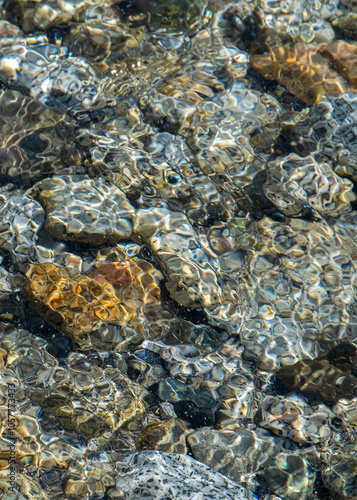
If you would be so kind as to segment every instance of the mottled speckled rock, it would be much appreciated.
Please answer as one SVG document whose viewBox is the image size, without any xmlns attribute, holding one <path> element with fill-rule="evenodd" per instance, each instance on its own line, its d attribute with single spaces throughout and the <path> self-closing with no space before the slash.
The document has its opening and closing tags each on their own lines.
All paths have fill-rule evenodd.
<svg viewBox="0 0 357 500">
<path fill-rule="evenodd" d="M 189 435 L 187 439 L 195 459 L 204 463 L 233 480 L 239 482 L 248 474 L 252 474 L 262 467 L 263 468 L 268 464 L 272 457 L 278 453 L 278 447 L 275 445 L 274 440 L 266 431 L 259 430 L 253 431 L 241 428 L 236 431 L 220 431 L 208 429 L 199 430 Z"/>
<path fill-rule="evenodd" d="M 39 199 L 46 210 L 46 228 L 57 238 L 67 240 L 73 240 L 94 245 L 100 245 L 105 242 L 113 243 L 131 236 L 134 216 L 134 209 L 128 201 L 124 193 L 111 183 L 100 178 L 94 181 L 88 177 L 72 175 L 53 177 L 40 183 L 35 187 L 39 192 Z"/>
<path fill-rule="evenodd" d="M 111 500 L 124 498 L 128 500 L 136 500 L 141 497 L 150 500 L 173 500 L 179 497 L 182 500 L 217 500 L 244 500 L 248 498 L 245 489 L 217 472 L 187 456 L 172 453 L 142 452 L 137 454 L 128 456 L 124 462 L 117 465 L 119 471 L 115 490 L 108 493 Z"/>
</svg>

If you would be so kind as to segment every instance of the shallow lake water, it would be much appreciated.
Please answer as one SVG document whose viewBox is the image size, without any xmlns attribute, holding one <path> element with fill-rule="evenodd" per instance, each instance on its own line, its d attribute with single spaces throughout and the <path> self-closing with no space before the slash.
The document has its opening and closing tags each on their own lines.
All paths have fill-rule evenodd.
<svg viewBox="0 0 357 500">
<path fill-rule="evenodd" d="M 357 486 L 357 5 L 351 0 L 237 0 L 0 0 L 0 499 L 7 500 L 157 500 L 356 500 Z"/>
</svg>

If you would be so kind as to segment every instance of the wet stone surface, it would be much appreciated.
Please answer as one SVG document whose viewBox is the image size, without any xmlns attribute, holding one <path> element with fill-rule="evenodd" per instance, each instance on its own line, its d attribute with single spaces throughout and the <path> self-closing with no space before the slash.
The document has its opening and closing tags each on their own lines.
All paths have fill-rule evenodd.
<svg viewBox="0 0 357 500">
<path fill-rule="evenodd" d="M 139 0 L 125 1 L 99 0 L 0 0 L 0 499 L 178 500 L 356 500 L 357 378 L 357 135 L 357 55 L 356 4 L 348 1 Z"/>
<path fill-rule="evenodd" d="M 115 243 L 130 237 L 132 230 L 134 214 L 134 210 L 123 193 L 113 185 L 102 179 L 92 180 L 87 177 L 73 176 L 64 176 L 62 177 L 53 177 L 40 183 L 35 188 L 40 191 L 38 197 L 46 212 L 46 220 L 45 227 L 53 236 L 59 239 L 72 240 L 97 246 L 106 243 Z"/>
<path fill-rule="evenodd" d="M 128 456 L 119 469 L 119 473 L 116 482 L 116 490 L 110 493 L 109 498 L 118 498 L 124 494 L 126 499 L 134 499 L 138 491 L 148 499 L 173 498 L 179 494 L 183 500 L 202 497 L 209 499 L 214 499 L 219 497 L 225 500 L 245 500 L 247 497 L 244 489 L 217 472 L 187 456 L 172 453 L 142 452 L 136 455 Z M 128 472 L 131 478 L 128 482 Z"/>
</svg>

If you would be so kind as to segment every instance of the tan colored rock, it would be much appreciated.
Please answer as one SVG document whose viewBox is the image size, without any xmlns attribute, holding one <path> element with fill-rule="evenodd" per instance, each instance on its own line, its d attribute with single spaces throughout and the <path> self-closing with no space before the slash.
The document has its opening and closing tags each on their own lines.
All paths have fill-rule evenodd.
<svg viewBox="0 0 357 500">
<path fill-rule="evenodd" d="M 350 86 L 342 76 L 335 70 L 331 68 L 329 59 L 323 55 L 318 47 L 302 43 L 298 43 L 293 46 L 276 43 L 272 43 L 269 47 L 268 53 L 263 55 L 254 54 L 250 58 L 250 63 L 253 69 L 257 71 L 267 80 L 275 80 L 285 87 L 299 99 L 309 105 L 314 105 L 326 97 L 335 96 L 345 92 L 350 91 Z"/>
<path fill-rule="evenodd" d="M 108 283 L 101 284 L 97 281 L 84 275 L 79 275 L 71 277 L 66 269 L 52 264 L 44 264 L 40 265 L 32 265 L 26 274 L 28 281 L 23 290 L 33 305 L 47 321 L 55 327 L 75 338 L 93 330 L 102 323 L 112 323 L 123 326 L 135 316 L 135 311 L 123 306 L 119 301 L 112 286 Z"/>
</svg>

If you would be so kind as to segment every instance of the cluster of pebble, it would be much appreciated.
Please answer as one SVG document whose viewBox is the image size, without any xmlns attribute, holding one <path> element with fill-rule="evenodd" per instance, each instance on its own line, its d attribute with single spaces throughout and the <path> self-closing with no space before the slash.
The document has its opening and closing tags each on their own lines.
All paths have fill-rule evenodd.
<svg viewBox="0 0 357 500">
<path fill-rule="evenodd" d="M 357 174 L 357 6 L 346 0 L 237 0 L 0 0 L 0 499 L 187 500 L 355 500 L 357 488 Z"/>
</svg>

